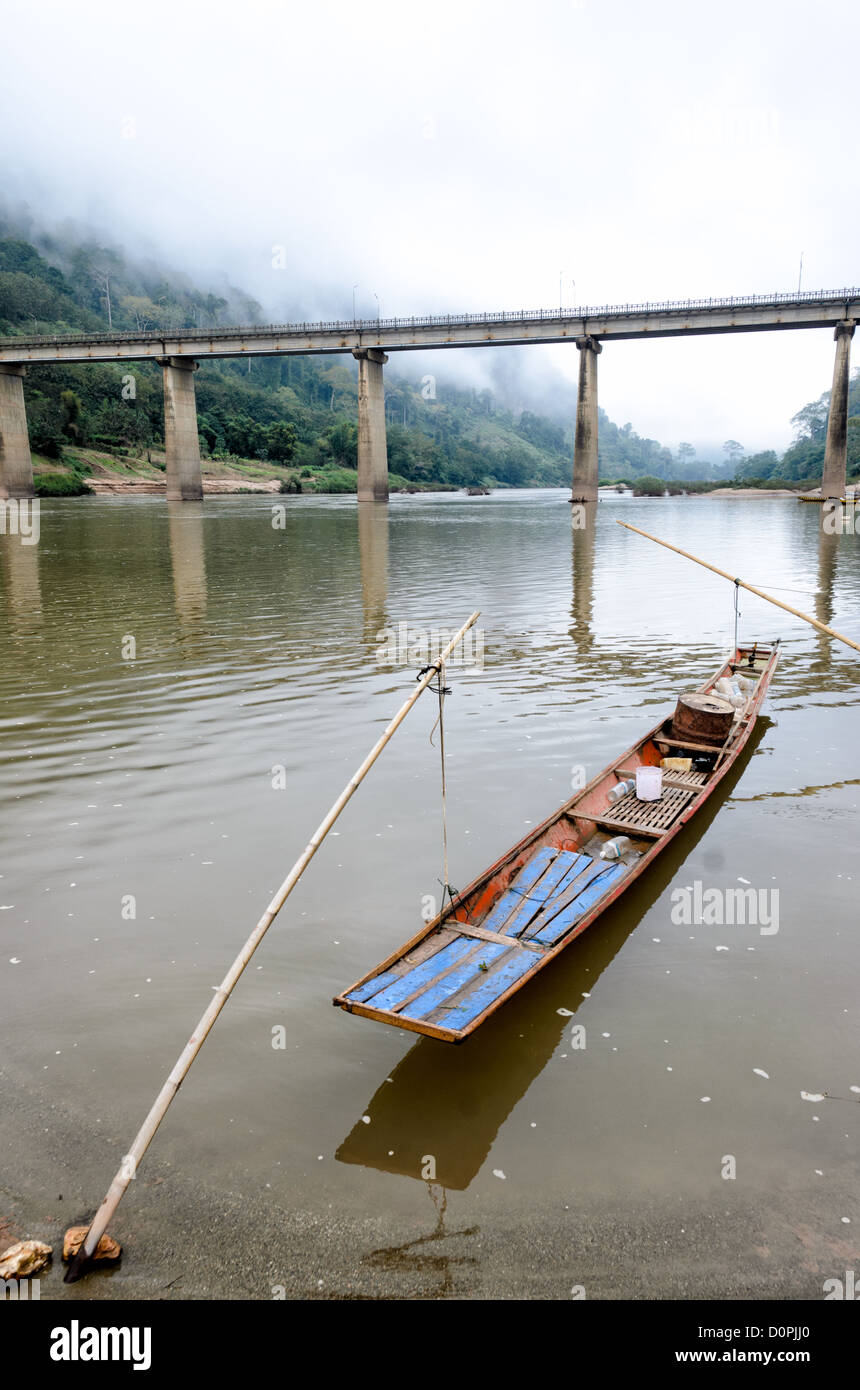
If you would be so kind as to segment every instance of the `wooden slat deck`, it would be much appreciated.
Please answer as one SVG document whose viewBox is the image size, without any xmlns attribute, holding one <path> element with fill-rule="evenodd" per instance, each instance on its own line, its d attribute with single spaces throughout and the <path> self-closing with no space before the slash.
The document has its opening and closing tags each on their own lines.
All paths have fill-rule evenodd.
<svg viewBox="0 0 860 1390">
<path fill-rule="evenodd" d="M 612 816 L 599 816 L 600 826 L 622 831 L 649 835 L 662 834 L 667 831 L 696 793 L 694 789 L 669 784 L 657 801 L 643 801 L 638 799 L 634 791 L 629 792 L 612 805 Z"/>
<path fill-rule="evenodd" d="M 586 854 L 544 847 L 534 853 L 479 923 L 461 922 L 449 918 L 392 965 L 356 986 L 344 996 L 344 1004 L 363 1006 L 381 1019 L 386 1016 L 408 1027 L 407 1022 L 454 1031 L 461 1030 L 489 1008 L 510 986 L 539 965 L 543 955 L 560 941 L 626 871 L 626 865 L 594 859 Z"/>
</svg>

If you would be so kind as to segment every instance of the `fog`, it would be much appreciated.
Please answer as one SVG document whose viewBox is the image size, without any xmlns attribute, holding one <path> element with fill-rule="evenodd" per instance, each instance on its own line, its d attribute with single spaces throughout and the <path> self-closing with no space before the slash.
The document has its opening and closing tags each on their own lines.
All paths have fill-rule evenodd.
<svg viewBox="0 0 860 1390">
<path fill-rule="evenodd" d="M 151 255 L 208 287 L 224 276 L 256 297 L 273 320 L 343 317 L 362 316 L 550 307 L 791 290 L 804 289 L 856 284 L 857 182 L 848 144 L 854 90 L 839 58 L 853 51 L 860 23 L 850 0 L 745 0 L 707 8 L 666 0 L 645 7 L 633 0 L 514 3 L 293 3 L 154 0 L 133 9 L 101 0 L 6 2 L 0 56 L 3 191 L 50 225 L 77 218 L 139 255 Z M 612 418 L 673 447 L 683 438 L 714 458 L 728 436 L 752 450 L 788 444 L 792 414 L 831 384 L 833 336 L 817 331 L 606 345 L 600 360 L 600 403 Z M 482 349 L 398 358 L 392 365 L 409 374 L 430 370 L 500 387 L 509 404 L 538 402 L 573 411 L 577 350 L 564 346 L 491 353 Z"/>
</svg>

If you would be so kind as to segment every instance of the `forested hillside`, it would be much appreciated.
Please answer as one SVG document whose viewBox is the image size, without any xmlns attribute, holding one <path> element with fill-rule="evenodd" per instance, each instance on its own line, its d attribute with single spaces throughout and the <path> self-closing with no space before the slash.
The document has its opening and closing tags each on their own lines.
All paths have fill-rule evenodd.
<svg viewBox="0 0 860 1390">
<path fill-rule="evenodd" d="M 195 287 L 186 277 L 129 261 L 120 251 L 89 242 L 38 234 L 0 221 L 0 335 L 197 328 L 224 323 L 258 323 L 267 318 L 258 302 L 232 287 L 219 296 Z M 202 363 L 196 378 L 201 449 L 205 460 L 247 459 L 294 472 L 322 490 L 353 490 L 356 469 L 357 369 L 351 358 L 282 357 Z M 439 379 L 430 395 L 390 365 L 386 373 L 389 464 L 394 481 L 414 485 L 566 485 L 570 483 L 575 389 L 558 413 L 570 419 L 565 425 L 527 410 L 515 413 L 503 407 L 491 391 L 463 388 Z M 134 363 L 31 367 L 25 385 L 33 451 L 54 460 L 73 447 L 135 455 L 163 444 L 163 405 L 160 373 L 156 365 Z M 629 424 L 619 428 L 601 411 L 600 428 L 601 474 L 611 478 L 623 475 L 697 476 L 655 441 L 639 437 Z"/>
<path fill-rule="evenodd" d="M 267 317 L 256 300 L 227 283 L 219 295 L 155 264 L 133 262 L 120 251 L 74 235 L 52 236 L 0 216 L 0 336 L 120 330 L 177 330 L 222 324 L 263 322 Z M 306 490 L 350 491 L 355 489 L 357 433 L 357 368 L 351 357 L 279 357 L 203 362 L 196 377 L 200 442 L 204 461 L 250 461 L 272 476 L 289 476 Z M 554 419 L 526 409 L 513 413 L 489 390 L 470 389 L 439 378 L 431 390 L 399 373 L 396 360 L 385 370 L 389 462 L 393 486 L 567 486 L 571 477 L 575 391 L 572 384 Z M 77 450 L 99 450 L 110 456 L 145 457 L 163 446 L 163 401 L 160 369 L 153 363 L 32 366 L 24 379 L 32 450 L 39 455 L 87 470 Z M 746 457 L 742 444 L 727 440 L 717 462 L 698 459 L 692 444 L 680 443 L 676 455 L 656 441 L 639 436 L 629 423 L 620 427 L 599 411 L 600 480 L 723 482 L 773 486 L 784 480 L 815 485 L 821 478 L 829 392 L 795 415 L 796 440 L 782 457 L 772 450 Z M 849 476 L 860 476 L 860 374 L 855 374 L 850 393 Z"/>
</svg>

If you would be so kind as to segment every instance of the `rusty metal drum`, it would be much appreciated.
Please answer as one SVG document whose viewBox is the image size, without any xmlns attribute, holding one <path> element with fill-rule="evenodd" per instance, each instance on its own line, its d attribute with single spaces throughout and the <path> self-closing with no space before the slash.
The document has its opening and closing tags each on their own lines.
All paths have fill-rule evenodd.
<svg viewBox="0 0 860 1390">
<path fill-rule="evenodd" d="M 722 746 L 731 731 L 734 715 L 734 708 L 729 700 L 715 694 L 696 692 L 680 695 L 672 724 L 672 737 L 683 742 L 696 743 L 716 747 Z"/>
</svg>

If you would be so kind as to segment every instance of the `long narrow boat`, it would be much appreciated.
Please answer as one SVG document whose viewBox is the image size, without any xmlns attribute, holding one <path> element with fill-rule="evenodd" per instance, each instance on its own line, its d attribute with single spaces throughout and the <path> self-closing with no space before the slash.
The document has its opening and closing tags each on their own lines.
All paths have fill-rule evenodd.
<svg viewBox="0 0 860 1390">
<path fill-rule="evenodd" d="M 750 735 L 778 661 L 778 644 L 738 647 L 714 676 L 698 688 L 698 694 L 711 695 L 720 679 L 742 673 L 750 690 L 722 743 L 685 741 L 673 736 L 673 716 L 665 718 L 453 900 L 447 909 L 369 973 L 333 1000 L 335 1005 L 353 1013 L 455 1044 L 461 1042 L 594 922 L 649 865 L 700 809 L 739 756 Z M 661 797 L 655 801 L 639 800 L 633 791 L 609 794 L 641 766 L 659 766 L 667 756 L 691 761 L 689 770 L 663 773 Z M 622 835 L 630 842 L 617 859 L 601 857 L 605 846 Z"/>
</svg>

